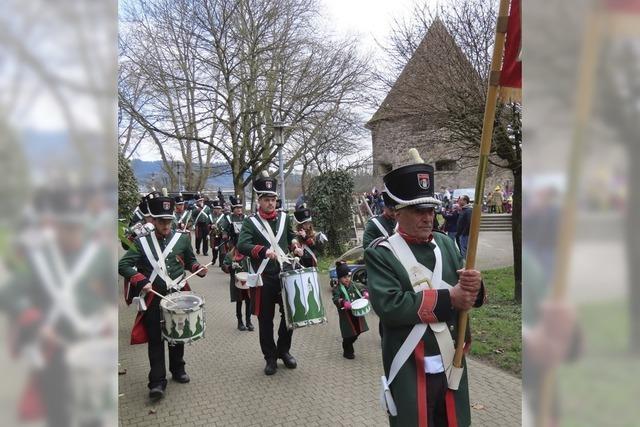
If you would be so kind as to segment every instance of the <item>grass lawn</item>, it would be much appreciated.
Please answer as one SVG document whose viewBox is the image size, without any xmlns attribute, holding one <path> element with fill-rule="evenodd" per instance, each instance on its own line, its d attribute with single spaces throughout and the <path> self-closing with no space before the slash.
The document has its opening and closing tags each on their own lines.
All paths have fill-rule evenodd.
<svg viewBox="0 0 640 427">
<path fill-rule="evenodd" d="M 629 353 L 630 320 L 628 302 L 624 300 L 588 304 L 578 307 L 578 322 L 582 332 L 584 344 L 583 352 L 576 360 L 561 367 L 557 372 L 559 399 L 561 403 L 563 417 L 560 425 L 569 427 L 614 425 L 621 426 L 637 426 L 640 415 L 637 399 L 640 394 L 640 383 L 638 379 L 640 372 L 640 358 Z"/>
<path fill-rule="evenodd" d="M 514 287 L 513 266 L 505 268 L 483 271 L 483 279 L 488 295 L 488 302 L 483 306 L 477 309 L 473 309 L 470 313 L 472 338 L 471 355 L 478 359 L 521 377 L 521 353 L 522 349 L 521 332 L 521 305 L 513 300 Z"/>
</svg>

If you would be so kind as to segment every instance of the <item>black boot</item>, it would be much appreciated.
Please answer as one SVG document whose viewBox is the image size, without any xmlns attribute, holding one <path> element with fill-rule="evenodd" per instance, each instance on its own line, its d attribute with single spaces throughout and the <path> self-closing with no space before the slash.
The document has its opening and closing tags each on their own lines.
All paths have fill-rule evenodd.
<svg viewBox="0 0 640 427">
<path fill-rule="evenodd" d="M 247 330 L 247 329 L 240 318 L 238 320 L 238 327 L 237 325 L 238 330 L 243 331 Z"/>
<path fill-rule="evenodd" d="M 251 322 L 250 317 L 247 317 L 246 322 L 246 329 L 249 331 L 254 331 L 254 327 Z"/>
<path fill-rule="evenodd" d="M 277 360 L 275 359 L 269 359 L 266 361 L 266 365 L 264 371 L 266 375 L 272 375 L 276 373 L 277 369 Z"/>
</svg>

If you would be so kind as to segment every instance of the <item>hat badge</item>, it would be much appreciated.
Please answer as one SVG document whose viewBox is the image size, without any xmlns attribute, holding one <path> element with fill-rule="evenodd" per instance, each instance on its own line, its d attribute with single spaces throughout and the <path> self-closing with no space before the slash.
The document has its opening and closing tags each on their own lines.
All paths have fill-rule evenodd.
<svg viewBox="0 0 640 427">
<path fill-rule="evenodd" d="M 265 186 L 267 189 L 271 189 L 272 187 L 272 182 L 270 181 L 265 181 Z"/>
<path fill-rule="evenodd" d="M 170 210 L 171 205 L 170 202 L 166 201 L 164 202 L 163 203 L 163 210 L 167 211 Z"/>
<path fill-rule="evenodd" d="M 429 189 L 430 185 L 430 179 L 429 174 L 423 173 L 418 173 L 417 175 L 418 183 L 419 187 L 425 190 Z"/>
</svg>

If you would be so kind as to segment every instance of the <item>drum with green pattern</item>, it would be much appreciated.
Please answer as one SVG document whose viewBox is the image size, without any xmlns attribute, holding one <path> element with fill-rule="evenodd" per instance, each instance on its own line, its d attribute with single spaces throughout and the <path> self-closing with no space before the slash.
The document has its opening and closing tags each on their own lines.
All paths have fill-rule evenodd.
<svg viewBox="0 0 640 427">
<path fill-rule="evenodd" d="M 289 329 L 299 328 L 311 325 L 326 323 L 327 321 L 324 307 L 322 301 L 319 282 L 316 268 L 313 267 L 287 271 L 280 273 L 280 277 L 282 289 L 282 296 L 284 307 L 286 324 Z"/>
</svg>

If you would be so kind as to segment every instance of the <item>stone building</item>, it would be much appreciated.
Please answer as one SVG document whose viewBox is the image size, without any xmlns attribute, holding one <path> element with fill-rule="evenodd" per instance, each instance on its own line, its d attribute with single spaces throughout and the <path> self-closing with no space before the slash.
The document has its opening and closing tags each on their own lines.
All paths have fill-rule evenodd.
<svg viewBox="0 0 640 427">
<path fill-rule="evenodd" d="M 478 96 L 478 91 L 486 91 L 486 87 L 442 23 L 436 19 L 376 112 L 366 125 L 372 135 L 373 173 L 375 187 L 382 188 L 382 176 L 393 168 L 410 162 L 407 153 L 409 148 L 415 147 L 426 162 L 434 166 L 436 191 L 444 187 L 451 189 L 475 187 L 478 161 L 478 149 L 470 150 L 466 141 L 451 132 L 450 127 L 456 117 L 451 114 L 452 106 L 459 105 L 460 117 L 469 107 L 468 97 Z M 510 171 L 489 165 L 485 187 L 485 193 L 499 184 L 503 188 L 512 186 L 513 179 Z M 483 106 L 476 106 L 476 110 L 468 114 L 482 114 Z M 442 122 L 447 121 L 450 130 L 443 129 Z M 452 93 L 460 99 L 452 101 Z"/>
</svg>

